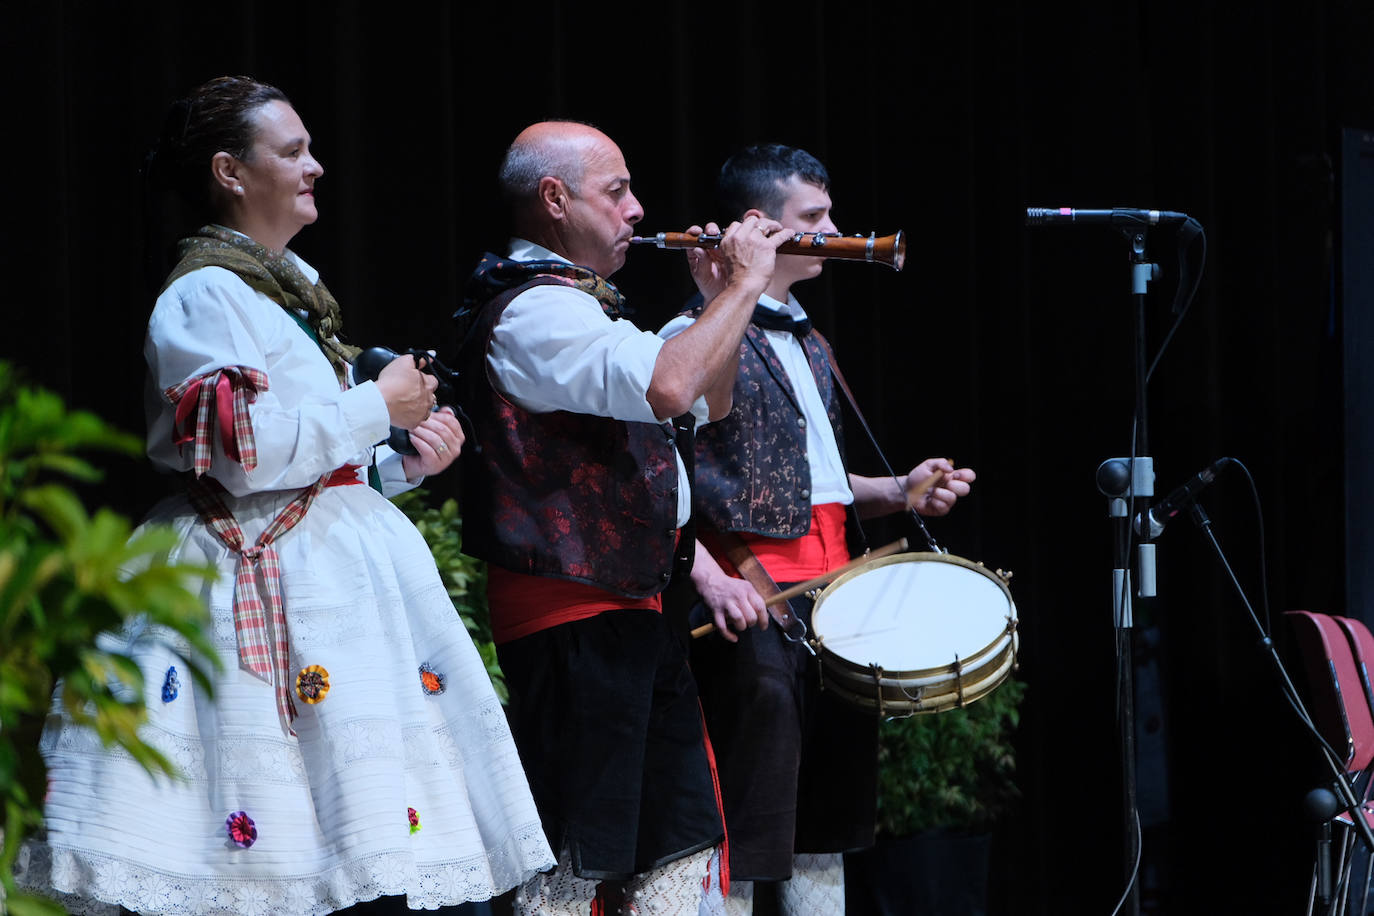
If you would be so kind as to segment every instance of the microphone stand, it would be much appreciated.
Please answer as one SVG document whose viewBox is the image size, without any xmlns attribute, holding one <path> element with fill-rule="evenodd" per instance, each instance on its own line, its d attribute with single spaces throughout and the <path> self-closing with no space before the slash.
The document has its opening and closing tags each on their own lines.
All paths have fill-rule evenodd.
<svg viewBox="0 0 1374 916">
<path fill-rule="evenodd" d="M 1150 225 L 1179 224 L 1180 240 L 1188 241 L 1202 234 L 1201 226 L 1184 213 L 1119 208 L 1111 210 L 1075 210 L 1067 208 L 1027 208 L 1027 225 L 1089 223 L 1117 226 L 1128 240 L 1131 269 L 1131 287 L 1135 305 L 1133 340 L 1135 403 L 1131 458 L 1105 460 L 1097 472 L 1099 490 L 1109 497 L 1109 516 L 1113 521 L 1115 555 L 1112 581 L 1117 660 L 1118 717 L 1122 774 L 1122 799 L 1126 889 L 1115 911 L 1139 916 L 1138 874 L 1141 856 L 1141 828 L 1137 806 L 1133 640 L 1133 620 L 1131 602 L 1130 549 L 1136 497 L 1153 497 L 1154 474 L 1148 439 L 1147 383 L 1150 375 L 1146 352 L 1146 296 L 1149 282 L 1159 276 L 1158 266 L 1147 259 L 1146 248 L 1147 229 Z M 1136 594 L 1143 598 L 1155 596 L 1154 532 L 1147 517 L 1138 550 L 1138 573 Z M 1181 281 L 1175 312 L 1185 300 Z M 1184 248 L 1180 246 L 1180 261 L 1182 265 Z"/>
<path fill-rule="evenodd" d="M 1135 422 L 1131 457 L 1126 463 L 1126 486 L 1108 489 L 1112 472 L 1103 473 L 1103 468 L 1121 461 L 1115 458 L 1099 468 L 1099 486 L 1109 497 L 1109 513 L 1114 529 L 1113 612 L 1117 659 L 1118 723 L 1122 778 L 1123 843 L 1124 875 L 1127 885 L 1118 912 L 1139 916 L 1139 866 L 1141 855 L 1141 836 L 1137 806 L 1132 594 L 1129 556 L 1136 497 L 1153 497 L 1154 470 L 1149 453 L 1147 400 L 1146 297 L 1149 282 L 1158 276 L 1159 267 L 1147 259 L 1146 248 L 1146 229 L 1142 224 L 1122 227 L 1129 244 L 1131 271 L 1131 292 L 1135 307 L 1132 342 L 1135 390 Z M 1154 546 L 1147 523 L 1139 547 L 1137 595 L 1142 598 L 1155 596 Z M 1120 468 L 1114 470 L 1119 482 Z"/>
</svg>

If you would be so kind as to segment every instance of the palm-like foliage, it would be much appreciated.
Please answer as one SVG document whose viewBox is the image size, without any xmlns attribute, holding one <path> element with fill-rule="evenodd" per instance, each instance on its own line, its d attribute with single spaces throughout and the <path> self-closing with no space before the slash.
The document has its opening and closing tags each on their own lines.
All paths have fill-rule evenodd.
<svg viewBox="0 0 1374 916">
<path fill-rule="evenodd" d="M 168 759 L 138 736 L 145 716 L 143 675 L 130 657 L 97 645 L 97 634 L 118 629 L 131 617 L 139 616 L 178 635 L 194 649 L 194 657 L 182 659 L 188 671 L 208 689 L 205 665 L 216 660 L 202 629 L 208 618 L 196 590 L 209 569 L 168 562 L 175 535 L 168 529 L 146 527 L 135 533 L 128 519 L 104 507 L 90 514 L 67 483 L 97 483 L 102 472 L 78 453 L 94 451 L 138 454 L 140 440 L 115 430 L 91 413 L 69 410 L 57 395 L 21 384 L 11 366 L 0 361 L 0 803 L 3 807 L 3 843 L 0 847 L 0 885 L 10 910 L 17 915 L 62 912 L 52 904 L 17 893 L 10 872 L 24 834 L 40 824 L 46 772 L 38 750 L 38 735 L 49 708 L 56 679 L 61 679 L 64 711 L 74 720 L 93 728 L 106 745 L 119 745 L 150 771 L 176 775 Z"/>
</svg>

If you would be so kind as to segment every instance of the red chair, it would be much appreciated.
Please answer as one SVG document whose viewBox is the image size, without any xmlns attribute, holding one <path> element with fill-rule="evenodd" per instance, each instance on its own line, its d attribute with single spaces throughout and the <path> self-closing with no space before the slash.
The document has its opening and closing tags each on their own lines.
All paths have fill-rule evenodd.
<svg viewBox="0 0 1374 916">
<path fill-rule="evenodd" d="M 1352 651 L 1368 705 L 1374 712 L 1374 635 L 1362 620 L 1339 616 L 1334 618 L 1345 634 Z M 1374 789 L 1374 776 L 1370 776 L 1363 789 L 1363 810 L 1366 821 L 1374 830 L 1374 806 L 1369 799 Z M 1368 857 L 1361 908 L 1351 911 L 1363 914 L 1368 911 L 1368 897 L 1374 873 L 1374 853 Z M 1345 821 L 1349 821 L 1348 813 L 1339 816 Z"/>
<path fill-rule="evenodd" d="M 1350 646 L 1368 707 L 1374 712 L 1374 682 L 1371 678 L 1374 673 L 1374 635 L 1363 622 L 1357 619 L 1339 616 L 1332 618 L 1344 633 Z"/>
<path fill-rule="evenodd" d="M 1307 672 L 1310 695 L 1309 709 L 1319 733 L 1336 754 L 1361 800 L 1360 811 L 1367 824 L 1374 828 L 1374 808 L 1368 803 L 1371 769 L 1374 758 L 1374 635 L 1358 620 L 1304 611 L 1288 611 L 1285 615 L 1290 621 Z M 1339 877 L 1337 891 L 1329 897 L 1333 909 L 1348 893 L 1354 846 L 1353 822 L 1349 810 L 1340 810 L 1332 820 L 1342 826 L 1342 843 L 1336 873 Z M 1319 865 L 1314 871 L 1312 898 L 1318 896 L 1318 887 L 1327 888 L 1319 846 Z M 1367 895 L 1369 879 L 1366 875 L 1365 889 Z"/>
<path fill-rule="evenodd" d="M 1290 621 L 1305 663 L 1311 694 L 1311 713 L 1321 735 L 1338 755 L 1344 757 L 1344 769 L 1353 776 L 1362 773 L 1374 759 L 1374 708 L 1357 664 L 1348 630 L 1339 621 L 1346 619 L 1305 611 L 1290 611 L 1285 613 Z"/>
</svg>

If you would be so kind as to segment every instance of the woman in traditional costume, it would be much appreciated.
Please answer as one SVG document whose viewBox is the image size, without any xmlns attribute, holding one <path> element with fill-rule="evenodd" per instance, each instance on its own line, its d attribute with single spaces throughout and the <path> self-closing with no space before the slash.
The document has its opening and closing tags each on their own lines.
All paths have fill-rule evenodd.
<svg viewBox="0 0 1374 916">
<path fill-rule="evenodd" d="M 314 186 L 322 171 L 299 116 L 278 89 L 242 77 L 214 79 L 174 106 L 149 168 L 212 220 L 178 245 L 179 261 L 158 298 L 147 329 L 149 456 L 159 469 L 184 476 L 186 492 L 157 506 L 148 521 L 174 526 L 181 539 L 172 559 L 215 566 L 220 576 L 202 587 L 222 668 L 210 698 L 175 666 L 190 648 L 149 627 L 118 634 L 146 675 L 149 722 L 141 736 L 175 763 L 184 779 L 154 778 L 125 753 L 106 749 L 92 732 L 61 719 L 59 703 L 43 739 L 50 783 L 45 832 L 20 861 L 20 883 L 58 896 L 74 913 L 113 910 L 176 914 L 319 914 L 382 897 L 427 909 L 490 898 L 553 864 L 499 701 L 418 530 L 384 498 L 449 465 L 462 445 L 462 428 L 449 410 L 434 411 L 434 380 L 407 355 L 388 365 L 374 382 L 356 383 L 349 366 L 357 351 L 340 343 L 338 306 L 313 269 L 285 246 L 316 214 Z M 416 455 L 401 456 L 381 445 L 391 427 L 409 428 Z"/>
</svg>

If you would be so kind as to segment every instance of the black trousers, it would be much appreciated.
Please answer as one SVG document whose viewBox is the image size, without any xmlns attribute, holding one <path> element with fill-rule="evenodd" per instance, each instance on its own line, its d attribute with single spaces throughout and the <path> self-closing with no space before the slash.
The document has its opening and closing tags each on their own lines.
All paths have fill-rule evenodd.
<svg viewBox="0 0 1374 916">
<path fill-rule="evenodd" d="M 550 845 L 556 852 L 568 847 L 577 876 L 599 880 L 622 880 L 718 843 L 724 833 L 704 744 L 701 707 L 684 648 L 665 615 L 647 610 L 615 610 L 541 631 L 497 647 L 510 692 L 507 714 Z"/>
<path fill-rule="evenodd" d="M 731 878 L 741 880 L 783 880 L 791 876 L 792 853 L 836 853 L 872 846 L 875 831 L 878 718 L 822 689 L 818 661 L 801 644 L 788 641 L 776 624 L 763 631 L 747 629 L 734 645 L 715 635 L 699 639 L 692 646 L 691 659 L 706 713 L 709 734 L 716 753 L 729 841 Z M 792 609 L 810 628 L 811 601 L 802 597 L 791 602 Z"/>
</svg>

